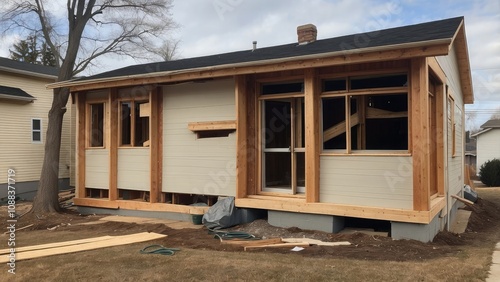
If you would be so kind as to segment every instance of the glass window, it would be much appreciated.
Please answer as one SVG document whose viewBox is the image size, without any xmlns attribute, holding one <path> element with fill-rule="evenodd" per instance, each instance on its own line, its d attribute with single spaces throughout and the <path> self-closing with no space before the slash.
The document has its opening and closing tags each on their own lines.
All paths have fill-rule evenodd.
<svg viewBox="0 0 500 282">
<path fill-rule="evenodd" d="M 104 147 L 104 103 L 99 103 L 97 104 L 91 104 L 90 107 L 90 147 Z"/>
<path fill-rule="evenodd" d="M 32 142 L 42 143 L 42 128 L 41 119 L 32 119 Z"/>
<path fill-rule="evenodd" d="M 276 83 L 266 84 L 262 85 L 262 89 L 261 94 L 264 95 L 276 94 L 293 93 L 303 93 L 304 91 L 304 83 L 302 82 L 291 82 L 293 83 L 287 82 L 289 83 Z"/>
<path fill-rule="evenodd" d="M 149 118 L 150 114 L 148 101 L 122 101 L 120 107 L 120 146 L 131 146 L 142 147 L 149 146 L 149 124 Z"/>
<path fill-rule="evenodd" d="M 323 149 L 346 149 L 346 124 L 345 97 L 334 97 L 332 98 L 325 98 L 322 100 L 323 122 Z"/>
<path fill-rule="evenodd" d="M 369 89 L 379 88 L 396 87 L 403 87 L 407 86 L 408 80 L 406 74 L 402 74 L 398 75 L 373 76 L 363 77 L 354 77 L 350 79 L 350 90 Z"/>
</svg>

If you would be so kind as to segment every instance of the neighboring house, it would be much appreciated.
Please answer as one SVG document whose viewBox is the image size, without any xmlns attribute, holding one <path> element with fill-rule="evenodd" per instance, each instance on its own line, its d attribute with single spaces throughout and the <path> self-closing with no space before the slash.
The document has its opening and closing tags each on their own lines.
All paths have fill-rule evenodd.
<svg viewBox="0 0 500 282">
<path fill-rule="evenodd" d="M 82 211 L 123 213 L 151 211 L 166 217 L 181 213 L 201 214 L 208 208 L 189 205 L 202 201 L 210 205 L 220 196 L 234 196 L 238 208 L 267 210 L 270 224 L 336 232 L 344 227 L 347 217 L 381 220 L 390 225 L 392 237 L 429 241 L 452 221 L 459 203 L 451 195 L 462 195 L 464 182 L 464 103 L 473 103 L 472 85 L 463 17 L 320 40 L 313 24 L 298 27 L 298 42 L 274 47 L 254 48 L 232 53 L 131 66 L 85 78 L 52 84 L 48 87 L 69 87 L 77 99 L 77 196 L 73 201 Z"/>
<path fill-rule="evenodd" d="M 7 196 L 8 169 L 15 169 L 15 183 L 16 195 L 22 199 L 31 199 L 35 194 L 40 176 L 46 142 L 45 136 L 48 122 L 48 114 L 52 101 L 53 91 L 46 88 L 47 84 L 56 82 L 57 72 L 56 68 L 16 61 L 0 57 L 0 198 Z M 71 104 L 68 104 L 68 110 L 64 119 L 59 170 L 60 189 L 68 188 L 69 184 L 71 160 L 70 155 L 70 128 Z"/>
<path fill-rule="evenodd" d="M 470 137 L 476 137 L 477 143 L 477 172 L 479 173 L 480 168 L 486 161 L 491 160 L 495 158 L 500 159 L 500 119 L 492 119 L 480 126 L 481 130 Z"/>
</svg>

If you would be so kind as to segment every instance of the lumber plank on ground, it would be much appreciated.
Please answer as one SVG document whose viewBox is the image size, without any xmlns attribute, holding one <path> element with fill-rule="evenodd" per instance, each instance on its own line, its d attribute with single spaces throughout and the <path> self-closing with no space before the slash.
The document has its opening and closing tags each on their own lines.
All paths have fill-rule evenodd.
<svg viewBox="0 0 500 282">
<path fill-rule="evenodd" d="M 93 242 L 75 245 L 65 246 L 53 248 L 39 250 L 27 251 L 19 253 L 16 253 L 16 261 L 43 257 L 61 254 L 65 254 L 97 249 L 116 246 L 136 243 L 148 241 L 162 238 L 168 236 L 162 234 L 143 232 L 134 234 L 120 236 L 116 236 L 108 240 Z M 8 262 L 8 256 L 0 256 L 0 263 L 4 263 Z"/>
<path fill-rule="evenodd" d="M 250 246 L 267 245 L 271 244 L 282 243 L 282 242 L 281 238 L 270 238 L 272 239 L 254 240 L 222 240 L 221 238 L 221 244 L 225 244 L 243 246 Z"/>
<path fill-rule="evenodd" d="M 250 250 L 261 248 L 280 248 L 299 247 L 308 247 L 309 245 L 309 243 L 279 243 L 277 244 L 260 245 L 256 246 L 245 246 L 244 249 L 245 251 Z"/>
<path fill-rule="evenodd" d="M 286 243 L 309 243 L 310 245 L 329 246 L 334 246 L 351 245 L 351 243 L 346 241 L 334 242 L 325 242 L 320 240 L 308 238 L 282 238 L 282 241 Z"/>
<path fill-rule="evenodd" d="M 451 195 L 451 197 L 456 199 L 461 202 L 468 205 L 474 205 L 474 202 L 471 201 L 464 198 L 460 197 L 456 195 Z"/>
<path fill-rule="evenodd" d="M 65 246 L 76 245 L 86 243 L 101 241 L 108 240 L 114 238 L 113 236 L 103 236 L 99 237 L 89 238 L 84 239 L 68 241 L 62 242 L 50 243 L 38 245 L 22 247 L 16 248 L 16 253 L 27 251 L 39 250 L 52 248 Z M 1 250 L 0 251 L 0 255 L 2 254 L 6 254 L 10 253 L 10 249 L 3 249 Z"/>
</svg>

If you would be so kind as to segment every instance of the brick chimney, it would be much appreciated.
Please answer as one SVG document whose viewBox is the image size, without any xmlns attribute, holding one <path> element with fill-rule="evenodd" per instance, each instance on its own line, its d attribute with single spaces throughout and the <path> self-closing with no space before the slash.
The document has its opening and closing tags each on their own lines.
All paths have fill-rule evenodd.
<svg viewBox="0 0 500 282">
<path fill-rule="evenodd" d="M 302 25 L 297 27 L 298 43 L 301 44 L 305 44 L 310 43 L 316 41 L 317 37 L 317 29 L 315 25 L 311 24 L 305 24 L 307 25 Z"/>
</svg>

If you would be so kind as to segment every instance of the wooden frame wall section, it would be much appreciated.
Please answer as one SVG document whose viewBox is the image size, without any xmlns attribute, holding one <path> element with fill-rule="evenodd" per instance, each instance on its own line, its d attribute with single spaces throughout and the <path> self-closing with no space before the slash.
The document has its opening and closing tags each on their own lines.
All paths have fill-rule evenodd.
<svg viewBox="0 0 500 282">
<path fill-rule="evenodd" d="M 109 148 L 109 185 L 108 189 L 109 193 L 109 200 L 113 201 L 118 199 L 118 190 L 117 185 L 118 177 L 117 173 L 118 167 L 118 144 L 119 140 L 118 129 L 119 105 L 119 101 L 117 99 L 117 88 L 110 89 L 109 98 L 109 103 L 108 101 L 110 115 L 109 116 L 108 144 Z"/>
<path fill-rule="evenodd" d="M 319 191 L 320 187 L 319 182 L 320 160 L 319 162 L 320 148 L 320 127 L 319 129 L 320 120 L 319 114 L 320 108 L 320 93 L 318 77 L 316 69 L 306 69 L 304 77 L 305 111 L 305 143 L 306 147 L 305 152 L 305 176 L 306 198 L 306 202 L 319 202 Z"/>
<path fill-rule="evenodd" d="M 237 157 L 236 198 L 240 198 L 257 194 L 257 182 L 259 169 L 258 160 L 258 143 L 257 139 L 258 135 L 257 112 L 256 83 L 253 75 L 242 75 L 240 76 L 235 76 L 235 85 L 236 121 Z"/>
<path fill-rule="evenodd" d="M 76 197 L 85 197 L 85 164 L 86 130 L 86 111 L 85 94 L 81 92 L 76 94 L 77 100 L 77 121 L 76 144 L 76 150 L 77 152 L 76 156 L 77 170 L 76 193 Z"/>
<path fill-rule="evenodd" d="M 429 150 L 429 144 L 430 140 L 429 131 L 428 76 L 428 70 L 426 57 L 412 59 L 411 64 L 411 89 L 410 94 L 412 97 L 412 145 L 413 167 L 413 209 L 416 211 L 430 211 L 430 189 Z"/>
<path fill-rule="evenodd" d="M 438 171 L 437 175 L 438 189 L 438 196 L 444 196 L 446 192 L 446 178 L 445 167 L 447 155 L 445 140 L 447 118 L 446 116 L 447 96 L 445 92 L 447 81 L 446 75 L 440 66 L 435 57 L 427 58 L 429 69 L 440 82 L 436 90 L 436 102 L 437 114 L 436 112 L 437 120 L 437 134 L 436 138 L 437 146 L 437 167 Z"/>
<path fill-rule="evenodd" d="M 159 202 L 161 189 L 160 176 L 162 174 L 162 170 L 160 160 L 162 159 L 162 155 L 160 155 L 160 139 L 163 133 L 163 132 L 158 130 L 160 126 L 160 108 L 163 106 L 161 102 L 162 98 L 162 91 L 157 86 L 150 91 L 150 95 L 149 100 L 151 111 L 149 121 L 150 131 L 150 148 L 149 146 L 150 154 L 150 202 L 155 203 Z"/>
<path fill-rule="evenodd" d="M 236 132 L 237 148 L 236 182 L 236 198 L 245 198 L 248 193 L 247 189 L 249 164 L 248 155 L 249 150 L 247 141 L 248 139 L 248 133 L 249 129 L 247 125 L 247 99 L 246 95 L 248 82 L 245 75 L 235 76 L 235 94 L 236 116 Z"/>
</svg>

